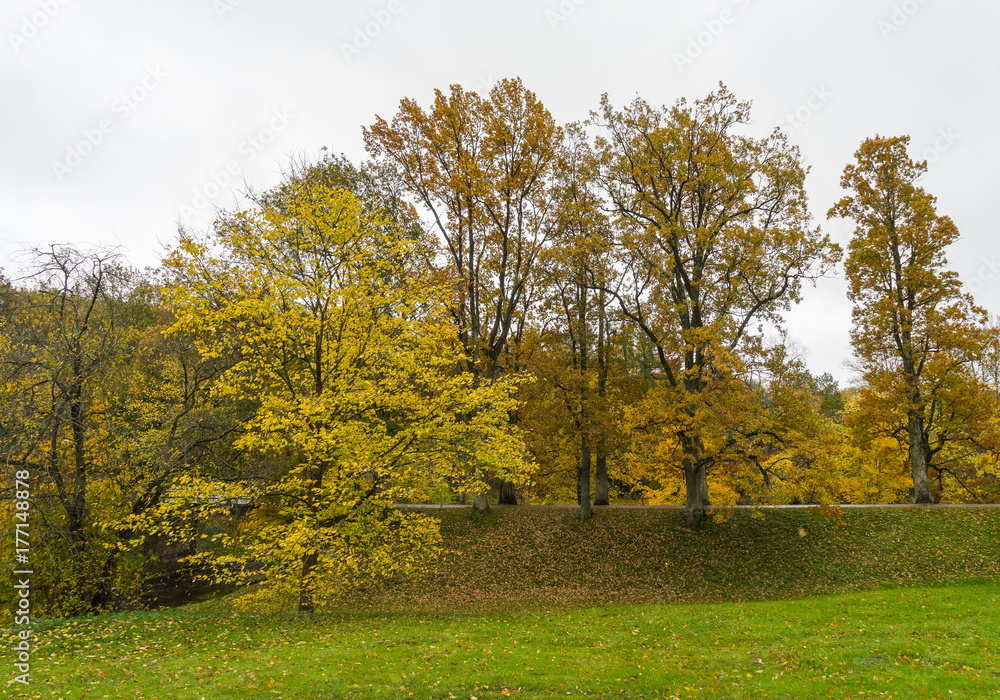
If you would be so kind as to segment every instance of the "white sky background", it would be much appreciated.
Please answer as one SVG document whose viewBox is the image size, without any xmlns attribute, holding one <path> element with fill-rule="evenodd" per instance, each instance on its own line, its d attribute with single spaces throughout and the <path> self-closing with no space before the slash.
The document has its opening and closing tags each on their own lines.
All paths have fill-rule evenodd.
<svg viewBox="0 0 1000 700">
<path fill-rule="evenodd" d="M 429 0 L 342 2 L 311 0 L 184 0 L 150 3 L 133 0 L 3 0 L 0 27 L 0 267 L 16 278 L 20 249 L 65 241 L 85 246 L 121 244 L 132 264 L 154 266 L 175 237 L 178 222 L 197 229 L 209 225 L 216 207 L 233 208 L 246 181 L 259 190 L 276 185 L 291 154 L 315 158 L 323 145 L 358 162 L 365 160 L 361 129 L 378 115 L 391 119 L 404 95 L 427 107 L 436 89 L 455 83 L 483 92 L 498 78 L 520 76 L 561 123 L 586 118 L 605 90 L 618 107 L 638 95 L 654 105 L 704 97 L 722 80 L 740 100 L 752 100 L 756 136 L 782 125 L 811 167 L 807 188 L 815 222 L 845 247 L 851 230 L 844 223 L 826 220 L 826 211 L 841 195 L 839 176 L 864 137 L 910 134 L 911 154 L 932 160 L 923 186 L 938 198 L 938 212 L 952 216 L 963 236 L 948 257 L 982 307 L 1000 314 L 1000 254 L 995 207 L 1000 144 L 996 122 L 1000 76 L 1000 3 L 969 0 L 853 0 L 819 3 L 785 0 L 723 0 L 716 2 L 615 0 L 482 0 L 464 3 Z M 788 317 L 789 336 L 805 349 L 813 373 L 830 372 L 845 386 L 853 375 L 848 368 L 850 311 L 841 269 L 836 276 L 804 289 L 804 300 Z"/>
</svg>

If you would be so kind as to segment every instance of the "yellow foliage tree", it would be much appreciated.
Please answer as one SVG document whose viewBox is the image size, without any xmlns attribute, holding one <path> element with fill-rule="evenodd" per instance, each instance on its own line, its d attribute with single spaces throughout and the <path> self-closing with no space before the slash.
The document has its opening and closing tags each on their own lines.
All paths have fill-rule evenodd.
<svg viewBox="0 0 1000 700">
<path fill-rule="evenodd" d="M 537 260 L 552 230 L 552 213 L 550 189 L 561 133 L 550 113 L 520 79 L 502 79 L 484 97 L 453 84 L 448 95 L 437 89 L 431 109 L 425 111 L 412 99 L 403 99 L 391 123 L 380 117 L 364 132 L 367 149 L 429 215 L 431 228 L 440 238 L 445 250 L 441 270 L 455 282 L 449 301 L 450 315 L 465 351 L 466 370 L 473 376 L 474 386 L 497 379 L 510 369 L 505 362 L 523 337 L 530 306 L 538 299 L 532 288 Z M 499 503 L 517 505 L 515 483 L 499 478 Z"/>
<path fill-rule="evenodd" d="M 851 340 L 866 381 L 857 405 L 866 422 L 881 429 L 876 435 L 898 440 L 908 456 L 915 503 L 934 502 L 928 470 L 937 471 L 941 488 L 946 474 L 959 483 L 968 475 L 969 460 L 995 449 L 996 398 L 975 374 L 973 367 L 996 341 L 995 329 L 988 327 L 986 314 L 962 288 L 956 272 L 947 269 L 945 248 L 959 237 L 952 219 L 935 213 L 935 198 L 916 184 L 928 164 L 911 160 L 907 153 L 909 137 L 876 137 L 865 140 L 855 154 L 856 162 L 846 166 L 841 184 L 849 193 L 831 209 L 829 215 L 851 219 L 856 225 L 845 267 L 850 286 L 849 297 L 854 304 Z"/>
<path fill-rule="evenodd" d="M 777 131 L 760 140 L 738 133 L 750 118 L 750 103 L 739 102 L 723 87 L 691 106 L 682 100 L 672 107 L 656 108 L 639 99 L 618 111 L 604 95 L 599 113 L 591 118 L 607 130 L 597 143 L 601 180 L 623 231 L 618 242 L 627 281 L 615 292 L 624 314 L 654 345 L 662 377 L 659 398 L 668 408 L 659 420 L 679 446 L 685 482 L 685 521 L 690 528 L 699 527 L 709 501 L 707 470 L 718 461 L 715 450 L 730 442 L 725 429 L 741 420 L 731 411 L 746 415 L 753 399 L 740 376 L 749 372 L 760 345 L 759 327 L 766 323 L 780 325 L 783 312 L 798 299 L 801 281 L 821 275 L 839 256 L 839 249 L 810 224 L 804 189 L 804 173 L 797 150 Z"/>
<path fill-rule="evenodd" d="M 412 264 L 424 242 L 375 199 L 362 200 L 351 191 L 304 170 L 267 196 L 254 196 L 255 208 L 219 218 L 210 241 L 185 235 L 165 263 L 173 276 L 166 298 L 176 318 L 174 331 L 196 339 L 203 358 L 236 351 L 240 358 L 215 384 L 216 393 L 253 399 L 261 404 L 235 445 L 260 459 L 260 469 L 222 479 L 206 475 L 178 480 L 160 511 L 160 530 L 192 521 L 184 513 L 206 517 L 240 503 L 255 510 L 234 537 L 223 537 L 224 547 L 197 556 L 214 564 L 221 578 L 243 583 L 260 569 L 265 579 L 249 602 L 279 604 L 297 596 L 299 610 L 308 612 L 362 581 L 416 571 L 438 552 L 436 520 L 390 507 L 395 502 L 406 502 L 436 479 L 462 480 L 473 493 L 482 488 L 481 474 L 462 470 L 469 463 L 513 479 L 525 468 L 520 441 L 507 428 L 511 383 L 473 386 L 470 375 L 458 371 L 464 348 L 454 341 L 439 289 Z"/>
</svg>

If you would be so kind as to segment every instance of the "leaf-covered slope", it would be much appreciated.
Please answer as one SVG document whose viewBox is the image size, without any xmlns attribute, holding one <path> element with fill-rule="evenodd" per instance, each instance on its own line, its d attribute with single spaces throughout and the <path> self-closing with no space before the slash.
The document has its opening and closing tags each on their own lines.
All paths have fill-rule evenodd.
<svg viewBox="0 0 1000 700">
<path fill-rule="evenodd" d="M 593 519 L 580 523 L 574 509 L 495 508 L 486 518 L 470 518 L 470 510 L 439 510 L 444 546 L 450 550 L 422 580 L 396 584 L 380 590 L 366 590 L 348 605 L 381 608 L 516 608 L 628 602 L 758 600 L 792 598 L 821 593 L 1000 579 L 1000 508 L 900 508 L 768 510 L 756 515 L 750 510 L 729 511 L 727 521 L 710 520 L 698 533 L 683 529 L 681 511 L 664 509 L 596 509 Z"/>
</svg>

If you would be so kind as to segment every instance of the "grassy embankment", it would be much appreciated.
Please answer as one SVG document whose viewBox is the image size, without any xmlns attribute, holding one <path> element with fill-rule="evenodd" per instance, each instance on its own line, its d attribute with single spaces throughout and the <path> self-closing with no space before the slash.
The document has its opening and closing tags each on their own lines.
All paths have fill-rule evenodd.
<svg viewBox="0 0 1000 700">
<path fill-rule="evenodd" d="M 369 591 L 343 611 L 310 619 L 232 615 L 221 600 L 163 612 L 121 614 L 92 619 L 40 623 L 30 689 L 5 686 L 7 696 L 71 698 L 333 698 L 566 697 L 803 698 L 812 697 L 979 698 L 1000 696 L 1000 509 L 844 510 L 840 520 L 800 511 L 767 512 L 762 522 L 744 512 L 695 534 L 682 531 L 676 511 L 620 510 L 600 512 L 591 523 L 575 523 L 569 510 L 508 510 L 471 522 L 466 511 L 445 511 L 441 528 L 453 553 L 423 582 Z M 840 595 L 800 598 L 835 591 Z"/>
<path fill-rule="evenodd" d="M 440 518 L 445 546 L 451 550 L 431 575 L 411 585 L 397 585 L 385 590 L 368 590 L 351 603 L 351 609 L 404 610 L 499 610 L 589 605 L 667 602 L 714 602 L 788 599 L 811 595 L 905 586 L 1000 580 L 1000 508 L 932 508 L 745 510 L 716 511 L 726 522 L 710 522 L 699 532 L 684 531 L 680 511 L 661 509 L 599 509 L 590 521 L 579 523 L 575 508 L 557 509 L 495 509 L 483 520 L 472 519 L 468 510 L 425 511 Z"/>
</svg>

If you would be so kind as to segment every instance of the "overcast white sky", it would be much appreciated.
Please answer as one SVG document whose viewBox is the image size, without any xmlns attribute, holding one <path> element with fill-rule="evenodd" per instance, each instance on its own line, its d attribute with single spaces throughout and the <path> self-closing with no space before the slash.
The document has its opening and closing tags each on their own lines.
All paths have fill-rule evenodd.
<svg viewBox="0 0 1000 700">
<path fill-rule="evenodd" d="M 812 169 L 806 184 L 816 222 L 845 246 L 851 230 L 825 215 L 840 194 L 839 176 L 861 141 L 868 136 L 910 134 L 912 153 L 932 161 L 924 185 L 963 233 L 948 257 L 983 307 L 1000 314 L 1000 257 L 995 209 L 1000 140 L 996 124 L 1000 70 L 1000 3 L 970 0 L 853 0 L 819 3 L 785 0 L 728 0 L 701 2 L 618 0 L 482 0 L 462 3 L 439 0 L 378 0 L 355 2 L 308 0 L 179 0 L 155 3 L 126 0 L 4 0 L 0 15 L 0 267 L 16 277 L 19 249 L 64 241 L 84 245 L 121 244 L 133 265 L 156 265 L 180 222 L 197 229 L 211 222 L 215 207 L 233 207 L 245 180 L 259 190 L 275 185 L 291 154 L 315 157 L 323 145 L 358 162 L 365 158 L 361 129 L 379 115 L 390 118 L 405 95 L 427 106 L 434 90 L 454 83 L 483 91 L 499 78 L 520 76 L 561 123 L 585 118 L 606 90 L 617 107 L 638 95 L 655 104 L 704 97 L 722 80 L 740 99 L 751 99 L 760 136 L 782 124 Z M 840 270 L 836 279 L 821 280 L 788 318 L 789 335 L 806 349 L 809 367 L 848 383 L 850 308 Z"/>
</svg>

